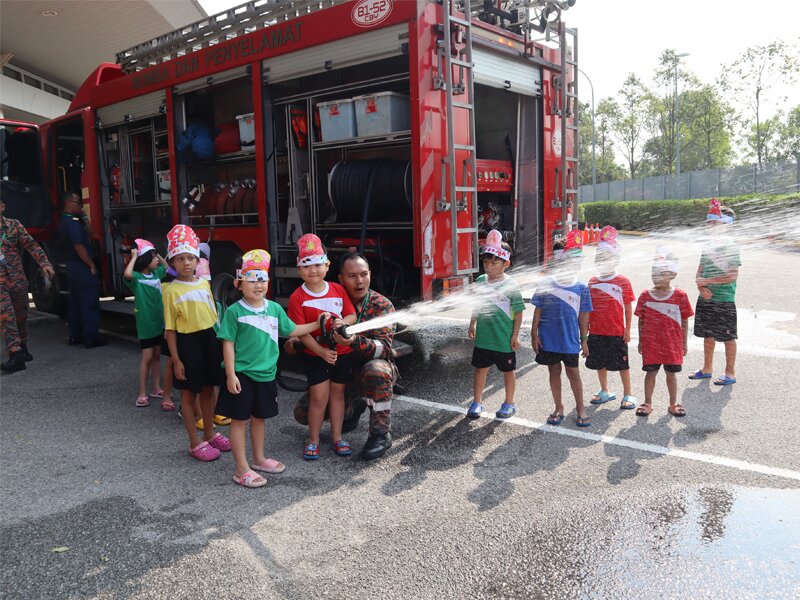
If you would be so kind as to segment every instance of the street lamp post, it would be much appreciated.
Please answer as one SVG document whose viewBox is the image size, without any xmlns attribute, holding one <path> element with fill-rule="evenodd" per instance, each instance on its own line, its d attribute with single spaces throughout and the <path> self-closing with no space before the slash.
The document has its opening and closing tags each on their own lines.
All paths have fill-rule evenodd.
<svg viewBox="0 0 800 600">
<path fill-rule="evenodd" d="M 592 81 L 584 71 L 578 68 L 579 73 L 583 74 L 586 78 L 590 85 L 592 110 L 592 187 L 592 199 L 594 202 L 596 189 L 596 147 L 595 140 L 596 142 L 595 131 L 595 101 Z"/>
<path fill-rule="evenodd" d="M 678 66 L 680 59 L 689 55 L 689 53 L 675 54 L 674 67 L 674 115 L 675 125 L 676 147 L 676 176 L 680 175 L 681 170 L 680 153 L 681 148 L 680 143 L 680 123 L 678 109 Z"/>
</svg>

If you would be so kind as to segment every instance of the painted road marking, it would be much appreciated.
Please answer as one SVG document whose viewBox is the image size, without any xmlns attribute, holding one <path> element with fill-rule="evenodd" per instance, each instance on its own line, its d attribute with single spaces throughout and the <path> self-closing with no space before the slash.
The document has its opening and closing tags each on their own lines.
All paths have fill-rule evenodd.
<svg viewBox="0 0 800 600">
<path fill-rule="evenodd" d="M 777 468 L 719 456 L 677 449 L 615 437 L 590 433 L 557 426 L 552 426 L 516 417 L 512 417 L 504 421 L 528 428 L 593 442 L 599 442 L 651 453 L 680 458 L 772 476 L 793 480 L 800 481 L 800 472 L 787 469 Z M 438 410 L 442 410 L 466 415 L 467 408 L 435 402 L 403 395 L 394 395 L 394 400 Z M 481 418 L 495 420 L 494 414 L 482 413 Z"/>
</svg>

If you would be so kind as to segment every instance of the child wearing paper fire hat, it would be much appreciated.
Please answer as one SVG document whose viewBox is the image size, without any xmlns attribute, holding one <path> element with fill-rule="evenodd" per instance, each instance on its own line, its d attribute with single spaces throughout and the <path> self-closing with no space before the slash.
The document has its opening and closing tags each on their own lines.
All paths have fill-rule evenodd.
<svg viewBox="0 0 800 600">
<path fill-rule="evenodd" d="M 135 403 L 136 407 L 147 407 L 150 403 L 150 397 L 162 399 L 162 408 L 169 410 L 170 401 L 164 401 L 164 393 L 160 386 L 160 358 L 164 327 L 164 313 L 161 290 L 161 280 L 166 272 L 167 262 L 156 251 L 152 243 L 138 237 L 135 241 L 136 247 L 131 252 L 131 258 L 124 271 L 125 282 L 134 295 L 134 310 L 137 333 L 142 353 L 139 369 L 139 390 Z M 152 390 L 148 396 L 147 389 L 148 374 L 152 379 Z"/>
<path fill-rule="evenodd" d="M 489 369 L 494 364 L 504 375 L 505 400 L 495 415 L 499 418 L 509 418 L 517 412 L 514 401 L 515 387 L 516 351 L 519 347 L 519 333 L 525 306 L 518 284 L 504 271 L 511 266 L 511 247 L 502 240 L 502 233 L 493 229 L 487 235 L 483 250 L 482 261 L 485 273 L 477 278 L 474 285 L 483 302 L 473 314 L 469 325 L 468 336 L 475 341 L 471 365 L 475 367 L 474 384 L 474 400 L 470 406 L 467 415 L 471 418 L 478 418 L 483 410 L 482 395 Z"/>
<path fill-rule="evenodd" d="M 639 335 L 638 349 L 643 361 L 642 369 L 646 372 L 645 379 L 645 402 L 636 409 L 637 416 L 649 416 L 652 411 L 652 398 L 658 372 L 663 364 L 669 396 L 669 404 L 668 413 L 680 418 L 686 414 L 684 407 L 677 402 L 677 373 L 682 370 L 683 357 L 688 353 L 688 320 L 694 313 L 685 292 L 671 285 L 678 272 L 678 258 L 665 247 L 659 245 L 656 249 L 652 270 L 653 287 L 642 292 L 638 298 L 635 314 L 639 319 L 638 327 Z"/>
<path fill-rule="evenodd" d="M 213 406 L 214 388 L 219 385 L 222 356 L 214 329 L 217 319 L 217 312 L 208 280 L 196 277 L 195 272 L 199 257 L 199 239 L 193 230 L 185 225 L 175 225 L 168 234 L 168 261 L 177 273 L 176 277 L 163 291 L 165 334 L 173 365 L 174 386 L 181 391 L 181 414 L 190 442 L 189 452 L 192 457 L 204 462 L 216 460 L 222 451 L 230 451 L 230 441 L 224 436 L 213 431 Z M 197 436 L 194 400 L 198 396 L 204 427 L 202 441 Z"/>
<path fill-rule="evenodd" d="M 309 407 L 308 412 L 309 438 L 305 445 L 303 455 L 306 460 L 316 460 L 319 456 L 319 436 L 327 406 L 330 419 L 332 451 L 339 456 L 348 456 L 353 453 L 350 444 L 342 438 L 342 427 L 345 409 L 344 400 L 345 385 L 352 380 L 353 360 L 352 347 L 344 345 L 327 348 L 321 345 L 314 336 L 324 333 L 318 328 L 300 338 L 305 347 L 303 357 L 309 388 Z M 297 264 L 299 273 L 304 282 L 290 297 L 288 315 L 295 323 L 316 323 L 323 313 L 329 313 L 341 323 L 354 324 L 356 319 L 355 310 L 345 289 L 340 284 L 324 281 L 330 264 L 321 240 L 315 234 L 305 234 L 298 241 L 298 253 Z"/>
<path fill-rule="evenodd" d="M 530 302 L 536 307 L 531 330 L 532 347 L 536 353 L 535 362 L 548 366 L 549 380 L 556 410 L 547 417 L 547 424 L 558 425 L 564 420 L 564 410 L 561 391 L 561 374 L 563 365 L 575 399 L 577 416 L 575 425 L 588 428 L 592 423 L 585 410 L 583 399 L 583 389 L 579 368 L 579 354 L 588 355 L 588 332 L 589 314 L 592 310 L 591 296 L 588 286 L 576 278 L 581 265 L 583 244 L 581 232 L 576 229 L 568 232 L 567 237 L 555 239 L 553 245 L 555 272 L 553 276 L 546 278 L 537 288 Z"/>
<path fill-rule="evenodd" d="M 597 371 L 601 390 L 590 399 L 591 404 L 602 404 L 616 399 L 617 395 L 609 390 L 608 371 L 619 371 L 625 392 L 619 408 L 632 409 L 636 407 L 637 399 L 631 395 L 631 383 L 628 356 L 628 344 L 630 340 L 633 310 L 632 303 L 636 298 L 629 279 L 617 272 L 621 251 L 617 230 L 611 226 L 605 226 L 601 231 L 595 257 L 597 274 L 590 279 L 589 284 L 593 309 L 589 316 L 588 356 L 586 360 L 586 367 Z"/>
<path fill-rule="evenodd" d="M 712 382 L 716 385 L 730 385 L 736 382 L 735 369 L 737 346 L 737 313 L 735 298 L 739 268 L 741 264 L 740 251 L 733 239 L 725 235 L 733 224 L 736 215 L 731 208 L 724 206 L 716 199 L 712 199 L 709 204 L 707 224 L 710 229 L 711 239 L 704 245 L 696 275 L 696 284 L 699 290 L 694 325 L 694 336 L 704 338 L 704 366 L 688 377 L 692 379 L 708 379 L 712 377 L 713 359 L 716 342 L 722 342 L 725 347 L 726 362 L 724 375 Z"/>
<path fill-rule="evenodd" d="M 265 456 L 265 420 L 278 415 L 276 375 L 279 352 L 278 338 L 305 335 L 318 327 L 317 321 L 304 325 L 296 325 L 287 315 L 280 305 L 265 298 L 269 283 L 270 254 L 265 250 L 256 248 L 243 255 L 234 285 L 244 296 L 225 311 L 217 337 L 222 341 L 226 384 L 220 390 L 217 412 L 232 419 L 230 434 L 233 453 L 236 465 L 233 480 L 240 485 L 250 488 L 261 487 L 268 482 L 257 472 L 275 474 L 283 472 L 286 468 L 280 461 Z M 248 464 L 246 457 L 246 431 L 248 420 L 254 461 Z"/>
</svg>

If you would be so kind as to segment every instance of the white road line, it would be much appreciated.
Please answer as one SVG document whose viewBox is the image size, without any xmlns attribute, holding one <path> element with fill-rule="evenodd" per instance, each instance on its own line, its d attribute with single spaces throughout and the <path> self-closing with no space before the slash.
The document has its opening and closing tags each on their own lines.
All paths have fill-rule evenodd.
<svg viewBox="0 0 800 600">
<path fill-rule="evenodd" d="M 772 476 L 793 480 L 800 481 L 800 472 L 787 469 L 777 468 L 724 457 L 671 448 L 604 435 L 600 435 L 531 421 L 517 417 L 513 417 L 505 421 L 528 428 L 593 442 L 599 442 L 651 453 L 670 456 Z M 443 410 L 463 414 L 467 412 L 465 408 L 402 395 L 395 395 L 394 400 L 438 410 Z M 480 417 L 490 419 L 496 419 L 493 415 L 485 413 Z"/>
</svg>

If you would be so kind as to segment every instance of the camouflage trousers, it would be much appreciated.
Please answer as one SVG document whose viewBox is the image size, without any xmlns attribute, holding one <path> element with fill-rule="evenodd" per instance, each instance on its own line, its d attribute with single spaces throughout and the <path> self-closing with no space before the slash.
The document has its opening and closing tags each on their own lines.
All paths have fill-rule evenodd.
<svg viewBox="0 0 800 600">
<path fill-rule="evenodd" d="M 29 299 L 28 298 L 28 285 L 26 279 L 19 282 L 5 280 L 0 285 L 0 327 L 6 350 L 10 352 L 19 350 L 21 344 L 26 344 L 28 336 L 27 325 Z"/>
<path fill-rule="evenodd" d="M 391 362 L 380 359 L 374 359 L 363 365 L 354 381 L 347 386 L 345 396 L 345 412 L 343 428 L 343 432 L 351 431 L 357 427 L 361 415 L 368 407 L 370 410 L 369 433 L 386 434 L 390 428 L 390 418 L 393 387 L 398 377 L 397 367 Z M 304 394 L 297 402 L 294 409 L 294 416 L 297 422 L 303 425 L 308 425 L 308 395 Z M 328 416 L 326 411 L 326 421 Z"/>
</svg>

